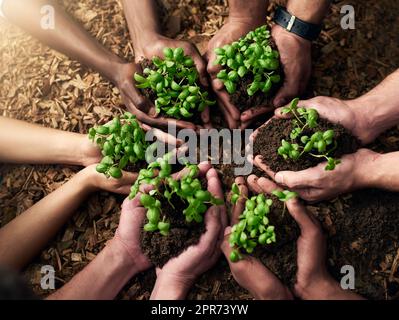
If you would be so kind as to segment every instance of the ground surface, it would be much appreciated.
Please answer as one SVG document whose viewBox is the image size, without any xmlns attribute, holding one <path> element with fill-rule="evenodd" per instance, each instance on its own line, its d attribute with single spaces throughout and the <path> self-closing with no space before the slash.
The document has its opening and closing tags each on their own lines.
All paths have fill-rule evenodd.
<svg viewBox="0 0 399 320">
<path fill-rule="evenodd" d="M 117 89 L 99 75 L 41 44 L 21 31 L 6 24 L 0 24 L 0 114 L 60 129 L 84 133 L 96 122 L 107 120 L 123 108 Z M 332 13 L 327 19 L 321 36 L 315 45 L 314 56 L 314 69 L 309 94 L 314 95 L 327 95 L 344 98 L 354 98 L 372 88 L 399 65 L 398 1 L 394 0 L 368 1 L 349 1 L 356 7 L 356 30 L 344 31 L 339 26 L 339 13 L 341 6 L 349 2 L 334 1 Z M 397 195 L 382 195 L 371 191 L 366 194 L 358 193 L 341 197 L 331 202 L 310 206 L 311 210 L 319 217 L 330 236 L 329 264 L 335 272 L 345 263 L 359 263 L 357 278 L 359 291 L 373 298 L 397 298 L 399 283 L 398 267 L 399 261 L 398 231 L 391 226 L 398 222 L 383 218 L 383 212 L 393 219 L 398 217 Z M 49 294 L 40 290 L 40 267 L 44 264 L 55 265 L 58 287 L 66 282 L 94 258 L 112 236 L 118 224 L 121 198 L 105 193 L 100 193 L 90 197 L 55 239 L 27 269 L 25 273 L 36 293 L 42 296 Z M 1 166 L 0 205 L 0 222 L 2 226 L 67 181 L 80 168 L 59 166 L 7 166 Z M 225 1 L 163 0 L 165 11 L 163 20 L 170 36 L 192 39 L 203 52 L 207 41 L 221 26 L 227 14 Z M 70 13 L 83 23 L 88 30 L 110 49 L 128 60 L 132 60 L 132 49 L 119 1 L 87 0 L 63 2 Z M 252 298 L 249 294 L 235 284 L 226 266 L 226 260 L 222 259 L 214 269 L 201 277 L 188 297 L 194 299 L 241 299 Z M 119 296 L 123 299 L 148 299 L 155 275 L 153 271 L 149 271 L 130 282 Z M 383 151 L 397 150 L 399 146 L 399 133 L 397 127 L 380 138 L 373 148 Z M 274 256 L 276 261 L 273 265 L 280 274 L 290 267 L 282 264 L 278 256 Z M 294 252 L 294 244 L 289 248 L 277 252 L 285 259 Z M 370 217 L 359 222 L 356 211 Z M 372 231 L 373 237 L 364 237 Z M 382 210 L 372 209 L 383 206 Z"/>
</svg>

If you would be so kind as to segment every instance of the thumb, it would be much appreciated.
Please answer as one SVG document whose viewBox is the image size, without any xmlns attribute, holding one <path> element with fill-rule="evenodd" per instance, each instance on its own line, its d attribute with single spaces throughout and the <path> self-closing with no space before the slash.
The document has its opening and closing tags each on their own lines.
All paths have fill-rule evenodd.
<svg viewBox="0 0 399 320">
<path fill-rule="evenodd" d="M 221 249 L 227 260 L 229 257 L 231 253 L 232 249 L 230 246 L 228 239 L 231 232 L 231 228 L 230 226 L 226 228 L 225 227 L 224 234 L 224 239 L 221 245 Z"/>
<path fill-rule="evenodd" d="M 290 78 L 286 78 L 284 82 L 283 86 L 278 92 L 275 97 L 273 101 L 274 106 L 276 107 L 280 107 L 285 105 L 288 104 L 291 99 L 298 95 L 299 91 L 299 89 L 297 81 L 294 81 Z"/>
<path fill-rule="evenodd" d="M 275 182 L 280 185 L 285 186 L 289 188 L 307 188 L 315 186 L 315 179 L 318 175 L 317 173 L 318 167 L 312 168 L 297 172 L 289 171 L 281 171 L 277 173 L 274 178 Z"/>
</svg>

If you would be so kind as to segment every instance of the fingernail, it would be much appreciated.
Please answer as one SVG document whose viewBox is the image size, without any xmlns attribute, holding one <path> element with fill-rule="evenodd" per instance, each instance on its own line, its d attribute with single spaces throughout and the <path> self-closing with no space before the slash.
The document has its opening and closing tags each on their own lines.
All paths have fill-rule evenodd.
<svg viewBox="0 0 399 320">
<path fill-rule="evenodd" d="M 275 176 L 275 182 L 279 184 L 283 184 L 284 180 L 283 175 L 279 173 L 278 172 Z"/>
<path fill-rule="evenodd" d="M 233 228 L 229 227 L 226 227 L 228 228 L 225 228 L 224 232 L 224 236 L 225 236 L 231 233 L 231 229 Z"/>
</svg>

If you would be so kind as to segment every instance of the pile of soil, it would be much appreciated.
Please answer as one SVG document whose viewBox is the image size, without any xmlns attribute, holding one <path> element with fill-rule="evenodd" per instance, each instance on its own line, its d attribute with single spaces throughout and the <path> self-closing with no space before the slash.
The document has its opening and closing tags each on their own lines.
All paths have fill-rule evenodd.
<svg viewBox="0 0 399 320">
<path fill-rule="evenodd" d="M 290 141 L 290 134 L 293 129 L 292 121 L 283 119 L 272 118 L 266 125 L 260 128 L 254 143 L 253 149 L 254 155 L 259 155 L 263 157 L 263 161 L 273 172 L 286 171 L 300 171 L 315 166 L 321 162 L 325 162 L 325 158 L 316 158 L 309 155 L 305 155 L 295 161 L 291 159 L 284 160 L 277 152 L 283 139 Z M 331 129 L 335 131 L 335 136 L 338 146 L 330 155 L 335 158 L 339 158 L 344 155 L 356 152 L 360 146 L 358 139 L 353 136 L 342 126 L 337 124 L 333 124 L 323 119 L 319 119 L 317 128 L 311 129 L 305 129 L 304 134 L 310 136 L 317 131 L 325 131 Z"/>
<path fill-rule="evenodd" d="M 187 207 L 187 203 L 183 201 L 178 196 L 174 195 L 171 200 L 170 203 L 164 200 L 161 201 L 162 205 L 162 210 L 161 217 L 166 217 L 166 220 L 170 222 L 171 226 L 169 234 L 165 237 L 158 232 L 147 232 L 142 229 L 141 234 L 141 245 L 143 252 L 155 266 L 160 268 L 172 258 L 179 255 L 187 248 L 198 243 L 201 236 L 206 230 L 206 227 L 204 223 L 187 223 L 185 217 L 182 212 Z"/>
<path fill-rule="evenodd" d="M 281 64 L 276 74 L 281 74 L 281 81 L 277 84 L 273 84 L 271 89 L 268 94 L 266 94 L 259 90 L 252 96 L 248 96 L 247 89 L 253 82 L 254 78 L 253 74 L 248 74 L 243 77 L 237 84 L 236 92 L 230 96 L 231 103 L 234 105 L 242 112 L 251 108 L 256 108 L 272 105 L 272 102 L 275 95 L 281 87 L 284 81 L 284 72 Z M 271 40 L 271 46 L 273 50 L 277 50 L 277 46 L 275 44 L 273 40 Z"/>
</svg>

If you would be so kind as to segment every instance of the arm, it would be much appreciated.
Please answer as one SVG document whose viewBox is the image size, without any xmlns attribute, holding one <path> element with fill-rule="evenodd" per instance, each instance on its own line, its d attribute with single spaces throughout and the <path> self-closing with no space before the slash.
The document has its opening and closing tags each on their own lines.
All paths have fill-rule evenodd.
<svg viewBox="0 0 399 320">
<path fill-rule="evenodd" d="M 102 189 L 114 192 L 128 194 L 132 183 L 133 183 L 137 175 L 130 173 L 125 173 L 123 177 L 119 180 L 109 179 L 95 171 L 95 165 L 83 169 L 68 182 L 24 212 L 9 223 L 0 230 L 0 263 L 15 269 L 21 269 L 33 258 L 37 255 L 40 251 L 56 234 L 59 230 L 73 214 L 90 193 L 100 189 Z"/>
<path fill-rule="evenodd" d="M 285 80 L 283 86 L 276 95 L 273 102 L 275 107 L 279 107 L 285 105 L 294 97 L 304 92 L 311 74 L 311 42 L 295 34 L 288 31 L 276 24 L 272 30 L 272 35 L 280 53 L 280 59 L 284 68 Z M 295 16 L 306 22 L 316 24 L 320 24 L 327 13 L 330 5 L 330 0 L 289 0 L 287 4 L 287 10 L 290 14 Z"/>
<path fill-rule="evenodd" d="M 114 237 L 89 265 L 87 266 L 70 281 L 60 289 L 47 298 L 52 300 L 81 299 L 101 300 L 108 299 L 113 299 L 127 282 L 131 278 L 138 273 L 147 269 L 152 265 L 142 253 L 140 247 L 140 230 L 142 227 L 145 216 L 145 209 L 140 206 L 140 193 L 132 201 L 126 199 L 122 205 L 121 217 L 119 225 Z"/>
<path fill-rule="evenodd" d="M 42 42 L 63 53 L 98 71 L 116 84 L 115 72 L 125 63 L 122 59 L 107 50 L 80 25 L 64 12 L 54 0 L 35 0 L 31 1 L 17 0 L 4 0 L 3 9 L 4 14 L 9 21 L 27 31 Z M 51 5 L 55 10 L 55 29 L 42 29 L 41 24 L 42 17 L 41 8 L 45 5 Z"/>
<path fill-rule="evenodd" d="M 17 163 L 48 164 L 60 163 L 65 164 L 86 166 L 98 162 L 101 158 L 100 151 L 94 144 L 90 142 L 86 135 L 68 132 L 47 128 L 21 121 L 4 117 L 0 117 L 0 162 Z"/>
<path fill-rule="evenodd" d="M 204 57 L 207 61 L 207 70 L 211 78 L 212 87 L 216 94 L 218 99 L 218 103 L 230 129 L 241 127 L 243 129 L 248 125 L 254 117 L 253 115 L 254 111 L 258 115 L 267 112 L 271 110 L 270 106 L 266 106 L 255 111 L 251 109 L 245 112 L 241 115 L 238 108 L 231 103 L 229 96 L 222 82 L 216 77 L 221 68 L 213 63 L 216 58 L 215 49 L 231 43 L 246 35 L 249 32 L 266 23 L 266 19 L 268 0 L 253 0 L 249 1 L 241 0 L 229 0 L 229 16 L 227 21 L 223 27 L 217 32 L 213 38 L 209 41 L 207 51 Z M 241 126 L 241 121 L 244 124 Z"/>
</svg>

